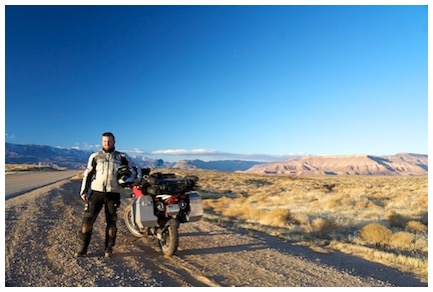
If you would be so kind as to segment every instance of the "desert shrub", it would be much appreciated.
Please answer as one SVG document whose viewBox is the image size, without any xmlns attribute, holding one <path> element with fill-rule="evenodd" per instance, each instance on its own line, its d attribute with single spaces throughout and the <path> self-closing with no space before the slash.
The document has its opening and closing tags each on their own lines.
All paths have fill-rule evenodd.
<svg viewBox="0 0 433 292">
<path fill-rule="evenodd" d="M 216 211 L 228 205 L 229 201 L 231 201 L 231 199 L 223 197 L 222 198 L 214 199 L 208 199 L 203 201 L 203 206 L 206 208 L 212 208 Z"/>
<path fill-rule="evenodd" d="M 245 219 L 247 219 L 252 216 L 250 216 L 251 211 L 252 207 L 248 204 L 244 203 L 245 199 L 241 197 L 242 198 L 236 198 L 232 199 L 225 197 L 224 198 L 220 198 L 217 203 L 213 206 L 215 211 L 220 213 L 226 216 L 235 218 L 239 217 Z"/>
<path fill-rule="evenodd" d="M 410 231 L 417 233 L 425 232 L 427 230 L 427 226 L 420 222 L 421 221 L 412 220 L 408 222 L 406 228 Z"/>
<path fill-rule="evenodd" d="M 203 208 L 207 209 L 212 208 L 212 200 L 206 199 L 208 200 L 204 200 L 202 201 L 203 207 Z"/>
<path fill-rule="evenodd" d="M 400 231 L 391 235 L 389 239 L 389 245 L 392 247 L 402 249 L 409 249 L 412 245 L 415 239 L 414 235 L 408 232 Z"/>
<path fill-rule="evenodd" d="M 291 215 L 291 222 L 298 225 L 305 225 L 309 223 L 309 218 L 307 214 L 303 213 L 295 213 Z"/>
<path fill-rule="evenodd" d="M 389 239 L 392 234 L 392 231 L 386 227 L 380 224 L 375 223 L 371 223 L 361 228 L 359 232 L 359 236 L 365 241 L 372 244 L 379 245 L 383 245 L 387 243 Z"/>
<path fill-rule="evenodd" d="M 330 232 L 336 228 L 336 224 L 334 220 L 331 218 L 326 218 L 328 219 L 322 218 L 315 218 L 314 221 L 313 219 L 309 225 L 309 228 L 311 232 L 321 233 L 321 234 Z"/>
<path fill-rule="evenodd" d="M 323 201 L 323 206 L 325 209 L 332 210 L 336 209 L 342 205 L 342 201 L 341 198 L 336 197 L 334 196 L 335 197 L 330 197 Z"/>
<path fill-rule="evenodd" d="M 405 217 L 400 214 L 399 214 L 396 212 L 391 210 L 386 213 L 385 218 L 390 224 L 390 226 L 394 227 L 403 228 L 406 226 L 407 220 Z"/>
<path fill-rule="evenodd" d="M 225 209 L 221 210 L 221 213 L 225 216 L 235 218 L 242 217 L 249 212 L 249 209 L 247 208 L 232 207 Z"/>
<path fill-rule="evenodd" d="M 261 218 L 263 211 L 260 209 L 254 208 L 250 208 L 246 214 L 244 216 L 248 219 L 255 221 L 259 221 L 260 217 Z"/>
<path fill-rule="evenodd" d="M 259 222 L 264 225 L 266 225 L 278 227 L 282 227 L 287 225 L 291 217 L 290 211 L 289 209 L 279 208 L 275 208 L 275 209 L 268 211 L 265 212 L 260 215 L 260 219 Z"/>
</svg>

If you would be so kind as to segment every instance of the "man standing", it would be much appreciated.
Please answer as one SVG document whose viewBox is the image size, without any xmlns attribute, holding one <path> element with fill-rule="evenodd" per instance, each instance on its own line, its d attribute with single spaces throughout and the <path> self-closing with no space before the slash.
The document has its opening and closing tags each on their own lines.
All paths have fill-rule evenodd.
<svg viewBox="0 0 433 292">
<path fill-rule="evenodd" d="M 117 229 L 116 225 L 117 219 L 117 210 L 120 205 L 120 194 L 122 187 L 118 182 L 118 170 L 122 167 L 127 167 L 131 173 L 132 178 L 136 176 L 137 181 L 141 181 L 141 172 L 140 168 L 134 169 L 134 164 L 129 156 L 125 153 L 119 152 L 115 150 L 115 137 L 111 132 L 102 133 L 102 150 L 91 154 L 89 158 L 87 167 L 84 173 L 80 194 L 81 199 L 86 202 L 85 209 L 80 232 L 81 240 L 81 246 L 73 257 L 78 257 L 86 255 L 91 238 L 93 229 L 93 225 L 100 211 L 104 206 L 106 223 L 105 246 L 105 257 L 111 257 L 116 239 Z"/>
</svg>

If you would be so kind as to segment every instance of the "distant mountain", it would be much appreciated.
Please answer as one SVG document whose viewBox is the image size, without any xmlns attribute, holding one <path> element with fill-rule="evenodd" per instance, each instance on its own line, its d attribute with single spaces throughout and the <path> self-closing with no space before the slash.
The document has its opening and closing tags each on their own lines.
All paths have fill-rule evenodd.
<svg viewBox="0 0 433 292">
<path fill-rule="evenodd" d="M 41 145 L 25 145 L 6 143 L 5 146 L 5 164 L 37 164 L 39 163 L 51 165 L 55 165 L 72 169 L 84 169 L 88 161 L 89 155 L 93 152 L 74 149 L 67 149 Z M 151 159 L 139 156 L 140 157 L 132 157 L 139 167 L 167 167 L 169 168 L 174 164 L 166 162 L 161 159 Z"/>
<path fill-rule="evenodd" d="M 86 166 L 89 156 L 93 152 L 74 149 L 67 149 L 41 145 L 23 145 L 6 143 L 5 164 L 36 164 L 40 163 L 65 167 L 72 169 L 80 169 Z M 259 162 L 242 161 L 240 160 L 214 161 L 207 162 L 199 160 L 184 160 L 177 163 L 167 162 L 161 159 L 153 159 L 141 156 L 130 156 L 139 167 L 162 168 L 195 169 L 203 169 L 225 171 L 230 171 L 245 170 L 250 168 Z"/>
<path fill-rule="evenodd" d="M 340 156 L 307 156 L 282 162 L 276 162 L 256 165 L 245 171 L 248 173 L 273 174 L 278 174 L 302 176 L 317 175 L 410 175 L 419 176 L 428 174 L 428 155 L 404 153 L 400 153 L 395 155 L 389 156 L 356 155 Z"/>
<path fill-rule="evenodd" d="M 49 146 L 37 145 L 29 144 L 31 145 L 22 145 L 9 143 L 5 143 L 5 164 L 35 164 L 40 163 L 52 165 L 56 165 L 73 169 L 78 169 L 84 166 L 87 162 L 87 160 L 91 152 L 73 149 L 69 149 L 57 148 Z"/>
<path fill-rule="evenodd" d="M 182 169 L 200 169 L 209 170 L 226 171 L 230 172 L 239 171 L 243 171 L 248 169 L 254 166 L 263 162 L 248 161 L 238 160 L 223 160 L 213 161 L 191 160 L 182 160 L 174 164 L 173 168 Z"/>
<path fill-rule="evenodd" d="M 72 169 L 80 169 L 86 166 L 89 156 L 93 152 L 74 149 L 67 149 L 41 145 L 23 145 L 6 143 L 5 164 L 37 164 L 39 163 L 51 165 L 57 165 L 61 167 L 66 167 Z M 130 156 L 139 167 L 162 168 L 195 169 L 208 169 L 224 171 L 246 170 L 259 162 L 242 161 L 238 160 L 220 161 L 215 161 L 207 162 L 199 160 L 185 160 L 177 163 L 167 162 L 161 159 L 153 159 L 141 156 Z"/>
<path fill-rule="evenodd" d="M 183 160 L 176 163 L 167 162 L 161 159 L 152 159 L 140 156 L 135 157 L 131 156 L 138 166 L 156 168 L 198 169 L 224 171 L 243 171 L 249 173 L 294 175 L 302 176 L 313 175 L 428 175 L 428 156 L 421 154 L 400 153 L 390 156 L 353 155 L 341 156 L 306 156 L 292 159 L 282 162 L 263 163 L 263 162 L 235 160 L 204 161 L 200 160 Z M 85 167 L 89 156 L 92 152 L 74 149 L 68 149 L 39 145 L 24 145 L 5 143 L 5 164 L 41 164 L 55 165 L 72 169 L 81 169 Z"/>
<path fill-rule="evenodd" d="M 172 166 L 176 163 L 170 162 L 168 162 L 161 159 L 153 159 L 141 156 L 131 156 L 132 160 L 139 166 L 143 168 L 168 168 L 172 168 Z"/>
</svg>

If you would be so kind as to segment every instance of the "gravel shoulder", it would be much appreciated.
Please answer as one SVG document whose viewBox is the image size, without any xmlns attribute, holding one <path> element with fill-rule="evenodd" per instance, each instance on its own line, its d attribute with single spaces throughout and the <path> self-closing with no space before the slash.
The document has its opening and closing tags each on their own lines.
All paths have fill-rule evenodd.
<svg viewBox="0 0 433 292">
<path fill-rule="evenodd" d="M 105 224 L 102 211 L 96 222 L 88 256 L 76 259 L 72 256 L 78 245 L 78 233 L 83 212 L 83 204 L 78 196 L 80 181 L 66 180 L 5 200 L 5 286 L 40 287 L 136 287 L 140 286 L 155 287 L 205 287 L 212 286 L 233 287 L 322 287 L 427 286 L 412 276 L 385 266 L 333 251 L 317 252 L 303 246 L 295 245 L 285 242 L 281 239 L 257 232 L 249 231 L 205 219 L 200 221 L 181 225 L 179 250 L 176 255 L 170 258 L 164 257 L 158 249 L 156 240 L 146 237 L 138 239 L 128 233 L 121 217 L 129 199 L 124 196 L 119 212 L 118 237 L 113 257 L 109 259 L 103 258 L 103 246 L 105 231 Z"/>
</svg>

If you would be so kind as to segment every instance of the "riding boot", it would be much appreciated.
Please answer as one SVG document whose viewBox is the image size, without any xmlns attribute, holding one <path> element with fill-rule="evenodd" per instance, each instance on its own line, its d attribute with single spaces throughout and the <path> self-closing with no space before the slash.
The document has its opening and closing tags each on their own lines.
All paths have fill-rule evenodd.
<svg viewBox="0 0 433 292">
<path fill-rule="evenodd" d="M 117 230 L 116 226 L 107 226 L 106 230 L 105 245 L 105 251 L 104 256 L 107 258 L 111 257 L 111 256 L 113 252 L 113 247 L 115 246 Z"/>
<path fill-rule="evenodd" d="M 91 239 L 92 233 L 81 233 L 81 245 L 77 252 L 74 255 L 74 257 L 80 257 L 86 254 L 87 254 L 89 244 Z"/>
</svg>

